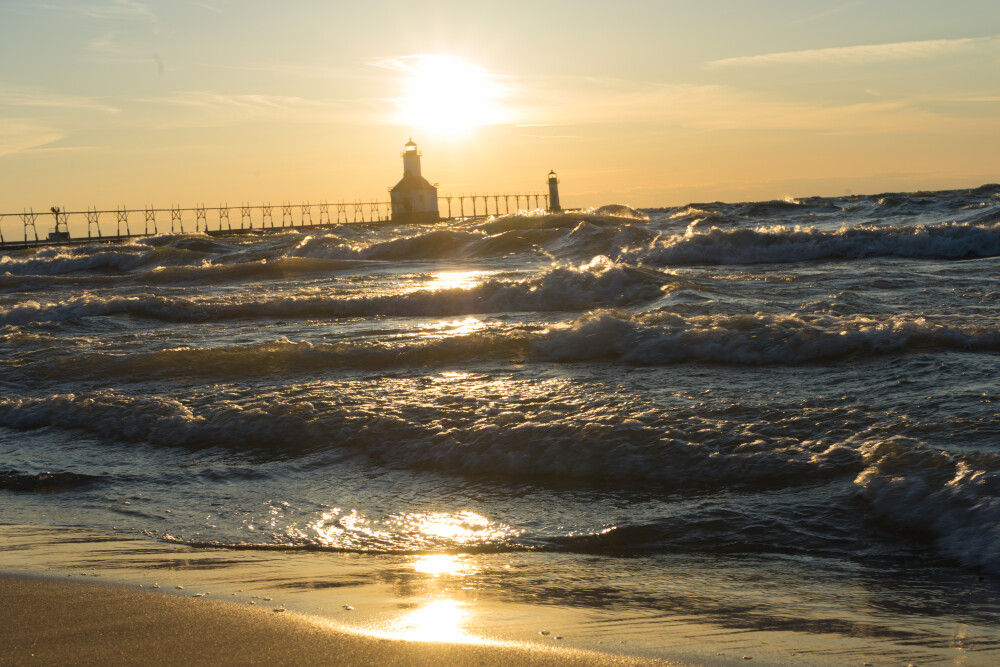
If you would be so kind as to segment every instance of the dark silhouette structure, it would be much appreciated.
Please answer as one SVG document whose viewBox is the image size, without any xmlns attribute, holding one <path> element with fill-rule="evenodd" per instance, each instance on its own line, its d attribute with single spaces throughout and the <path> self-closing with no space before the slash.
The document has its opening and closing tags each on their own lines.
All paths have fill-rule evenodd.
<svg viewBox="0 0 1000 667">
<path fill-rule="evenodd" d="M 439 221 L 440 217 L 438 209 L 437 188 L 421 175 L 421 155 L 411 138 L 405 145 L 403 154 L 404 171 L 403 178 L 390 190 L 391 208 L 391 221 L 403 223 Z"/>
</svg>

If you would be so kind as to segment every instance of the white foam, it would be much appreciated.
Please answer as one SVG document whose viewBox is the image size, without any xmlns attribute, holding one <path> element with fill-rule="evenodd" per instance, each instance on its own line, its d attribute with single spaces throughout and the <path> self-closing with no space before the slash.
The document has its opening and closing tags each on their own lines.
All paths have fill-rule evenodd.
<svg viewBox="0 0 1000 667">
<path fill-rule="evenodd" d="M 21 325 L 32 322 L 62 321 L 95 316 L 131 315 L 170 321 L 209 321 L 248 317 L 311 318 L 387 315 L 391 316 L 444 315 L 496 312 L 579 310 L 602 306 L 623 306 L 639 301 L 650 301 L 659 297 L 669 279 L 662 274 L 621 265 L 601 257 L 580 266 L 556 264 L 537 277 L 516 281 L 490 280 L 467 289 L 418 290 L 394 295 L 347 298 L 322 294 L 267 296 L 254 291 L 244 293 L 201 297 L 191 299 L 147 294 L 124 296 L 85 295 L 62 301 L 34 300 L 0 308 L 0 325 Z"/>
<path fill-rule="evenodd" d="M 1000 349 L 1000 331 L 996 327 L 974 326 L 962 327 L 935 323 L 920 317 L 904 316 L 805 316 L 760 313 L 731 315 L 682 316 L 670 313 L 633 314 L 616 311 L 595 311 L 565 327 L 554 328 L 533 346 L 533 353 L 542 360 L 573 361 L 612 357 L 629 363 L 658 364 L 693 361 L 746 364 L 792 364 L 838 358 L 854 354 L 881 354 L 904 351 L 914 347 L 978 351 Z"/>
<path fill-rule="evenodd" d="M 748 264 L 793 262 L 824 259 L 857 259 L 869 257 L 955 258 L 1000 256 L 1000 224 L 943 223 L 938 225 L 846 227 L 836 231 L 823 231 L 814 227 L 782 226 L 730 229 L 711 228 L 706 230 L 689 227 L 687 233 L 662 235 L 645 247 L 635 247 L 623 252 L 619 259 L 631 262 L 644 262 L 663 265 L 682 264 Z"/>
<path fill-rule="evenodd" d="M 4 255 L 0 256 L 0 272 L 16 275 L 57 275 L 77 272 L 102 270 L 109 271 L 130 271 L 149 262 L 157 253 L 156 249 L 142 246 L 129 246 L 120 248 L 104 248 L 85 252 L 79 249 L 71 252 L 63 249 L 56 250 L 48 249 L 26 258 L 17 258 Z"/>
</svg>

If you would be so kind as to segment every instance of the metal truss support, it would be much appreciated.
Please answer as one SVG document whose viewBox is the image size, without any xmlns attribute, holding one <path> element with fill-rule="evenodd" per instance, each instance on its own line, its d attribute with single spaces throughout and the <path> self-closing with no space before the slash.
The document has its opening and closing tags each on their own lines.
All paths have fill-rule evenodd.
<svg viewBox="0 0 1000 667">
<path fill-rule="evenodd" d="M 39 240 L 35 223 L 38 214 L 34 213 L 30 208 L 25 210 L 21 216 L 24 227 L 24 241 L 28 242 L 28 227 L 30 226 L 32 229 L 36 243 Z"/>
<path fill-rule="evenodd" d="M 93 238 L 92 233 L 92 227 L 96 227 L 97 235 L 97 239 L 102 236 L 99 221 L 100 212 L 95 209 L 86 211 L 87 222 L 88 226 L 87 231 L 88 238 Z"/>
<path fill-rule="evenodd" d="M 126 236 L 131 236 L 130 232 L 128 218 L 129 211 L 123 207 L 115 211 L 117 219 L 117 236 L 122 237 L 121 227 L 122 223 L 125 223 L 126 231 Z"/>
<path fill-rule="evenodd" d="M 208 232 L 207 223 L 207 215 L 205 206 L 203 204 L 195 209 L 196 215 L 196 233 L 200 231 Z"/>
<path fill-rule="evenodd" d="M 171 208 L 171 234 L 175 233 L 179 230 L 183 234 L 183 229 L 182 212 L 178 204 Z M 177 227 L 175 230 L 175 223 Z"/>
</svg>

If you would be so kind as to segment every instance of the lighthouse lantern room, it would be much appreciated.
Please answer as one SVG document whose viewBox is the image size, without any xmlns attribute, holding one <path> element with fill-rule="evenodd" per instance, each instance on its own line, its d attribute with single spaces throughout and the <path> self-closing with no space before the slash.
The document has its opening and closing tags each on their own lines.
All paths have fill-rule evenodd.
<svg viewBox="0 0 1000 667">
<path fill-rule="evenodd" d="M 437 198 L 437 188 L 425 179 L 421 173 L 421 155 L 411 137 L 405 145 L 402 154 L 404 170 L 403 178 L 390 190 L 392 213 L 391 218 L 393 222 L 431 222 L 440 220 Z"/>
<path fill-rule="evenodd" d="M 554 170 L 551 170 L 548 176 L 549 200 L 549 212 L 554 213 L 558 213 L 562 211 L 559 198 L 558 186 L 559 182 L 558 178 Z"/>
</svg>

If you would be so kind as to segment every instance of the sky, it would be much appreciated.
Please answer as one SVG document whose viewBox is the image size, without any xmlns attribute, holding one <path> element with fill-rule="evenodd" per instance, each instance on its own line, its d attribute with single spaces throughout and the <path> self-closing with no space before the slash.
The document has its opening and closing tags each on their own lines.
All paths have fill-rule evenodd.
<svg viewBox="0 0 1000 667">
<path fill-rule="evenodd" d="M 258 0 L 0 0 L 0 214 L 60 205 L 66 210 L 158 207 L 384 200 L 403 171 L 399 153 L 411 136 L 423 153 L 423 174 L 446 194 L 542 192 L 550 169 L 558 171 L 563 206 L 583 207 L 617 203 L 639 207 L 970 187 L 1000 181 L 1000 3 L 995 0 L 685 0 L 380 1 Z"/>
</svg>

